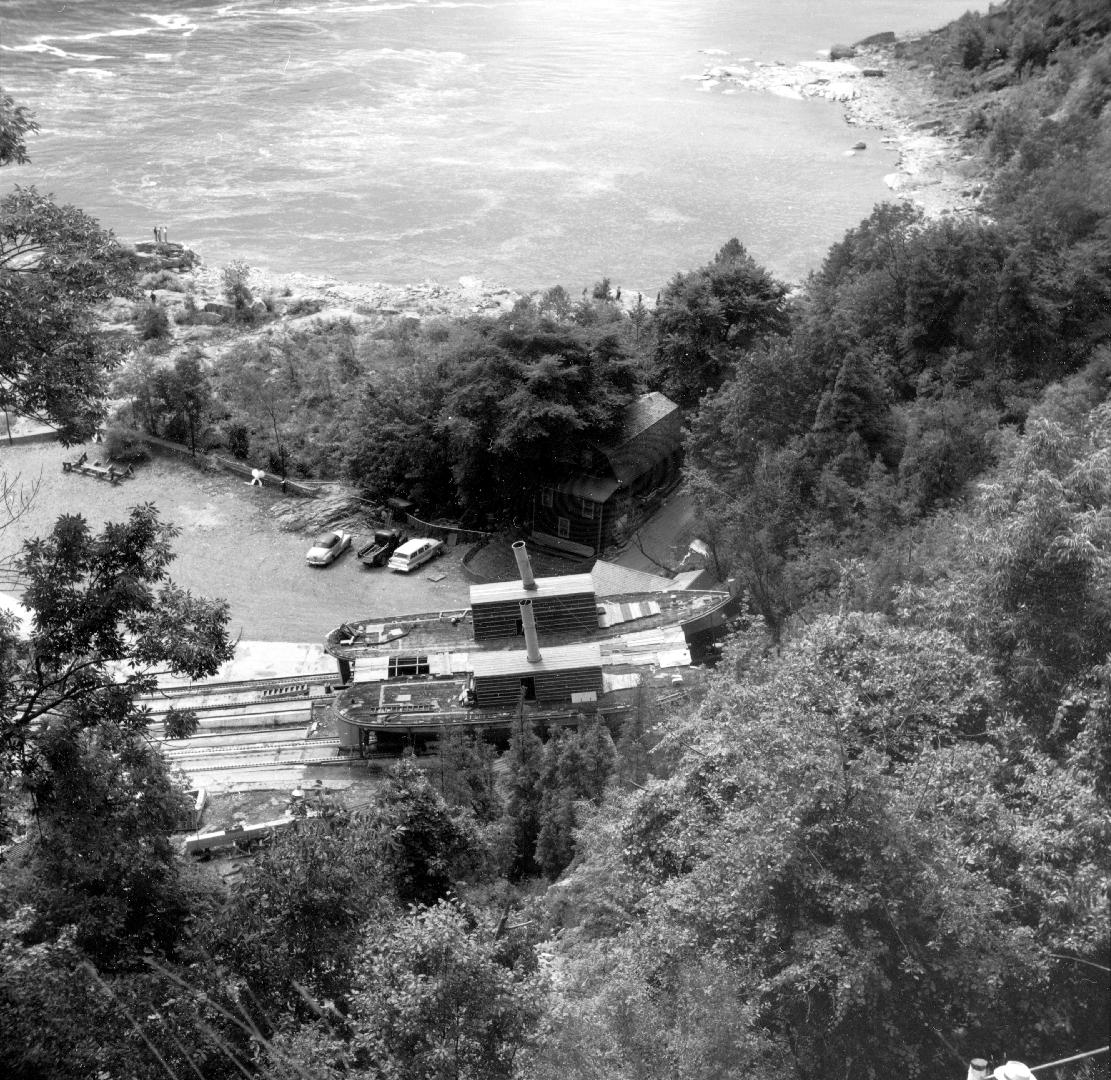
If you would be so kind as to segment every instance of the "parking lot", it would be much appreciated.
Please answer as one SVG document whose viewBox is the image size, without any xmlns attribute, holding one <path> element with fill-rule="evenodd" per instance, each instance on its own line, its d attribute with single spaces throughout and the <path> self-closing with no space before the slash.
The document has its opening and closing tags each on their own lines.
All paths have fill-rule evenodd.
<svg viewBox="0 0 1111 1080">
<path fill-rule="evenodd" d="M 25 539 L 47 534 L 60 513 L 82 513 L 95 530 L 108 520 L 121 520 L 132 506 L 154 502 L 163 518 L 182 530 L 173 547 L 178 556 L 169 571 L 175 582 L 195 592 L 225 598 L 231 606 L 230 630 L 245 640 L 315 642 L 341 621 L 370 615 L 434 610 L 467 605 L 468 585 L 459 565 L 466 548 L 459 547 L 408 575 L 363 567 L 349 550 L 330 568 L 309 568 L 304 559 L 313 535 L 282 531 L 273 521 L 273 508 L 280 503 L 272 491 L 250 486 L 226 473 L 203 473 L 184 464 L 158 459 L 137 466 L 134 477 L 116 485 L 78 474 L 62 472 L 62 461 L 75 459 L 84 448 L 94 460 L 99 446 L 67 448 L 49 443 L 0 447 L 0 467 L 8 477 L 19 474 L 25 487 L 39 484 L 30 512 L 0 530 L 0 559 L 16 553 Z"/>
</svg>

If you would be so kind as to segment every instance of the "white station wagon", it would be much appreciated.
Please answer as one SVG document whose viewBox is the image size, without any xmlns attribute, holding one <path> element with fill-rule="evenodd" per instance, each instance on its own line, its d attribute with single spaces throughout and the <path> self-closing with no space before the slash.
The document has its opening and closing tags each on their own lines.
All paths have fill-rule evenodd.
<svg viewBox="0 0 1111 1080">
<path fill-rule="evenodd" d="M 412 570 L 442 553 L 444 549 L 443 541 L 432 538 L 417 538 L 408 541 L 397 548 L 387 564 L 390 569 L 401 572 L 408 572 Z"/>
</svg>

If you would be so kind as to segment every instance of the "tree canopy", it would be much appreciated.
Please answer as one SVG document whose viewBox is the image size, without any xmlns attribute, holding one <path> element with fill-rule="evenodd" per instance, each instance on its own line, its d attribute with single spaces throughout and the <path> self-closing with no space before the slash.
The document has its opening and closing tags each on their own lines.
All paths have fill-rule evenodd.
<svg viewBox="0 0 1111 1080">
<path fill-rule="evenodd" d="M 665 392 L 681 406 L 694 406 L 707 390 L 716 390 L 727 376 L 737 355 L 752 347 L 762 337 L 783 332 L 788 324 L 785 299 L 788 288 L 757 264 L 735 237 L 725 244 L 710 263 L 695 271 L 675 275 L 661 296 L 655 314 L 656 339 L 655 378 Z"/>
<path fill-rule="evenodd" d="M 17 187 L 0 201 L 0 408 L 39 419 L 54 426 L 63 442 L 78 442 L 90 436 L 104 418 L 108 374 L 118 363 L 117 353 L 98 331 L 95 319 L 95 305 L 115 295 L 128 293 L 135 275 L 130 260 L 113 237 L 77 207 L 57 204 L 34 189 Z"/>
</svg>

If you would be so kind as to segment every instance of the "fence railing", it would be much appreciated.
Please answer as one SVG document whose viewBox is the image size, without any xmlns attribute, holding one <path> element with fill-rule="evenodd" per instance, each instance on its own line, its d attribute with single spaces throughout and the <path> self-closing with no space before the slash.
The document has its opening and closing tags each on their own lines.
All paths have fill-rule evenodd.
<svg viewBox="0 0 1111 1080">
<path fill-rule="evenodd" d="M 312 498 L 318 496 L 320 488 L 319 482 L 314 485 L 306 484 L 262 470 L 212 452 L 194 454 L 188 446 L 143 433 L 141 437 L 144 443 L 154 451 L 170 455 L 193 464 L 201 468 L 218 468 L 251 481 L 257 477 L 262 486 L 279 490 L 284 493 Z"/>
<path fill-rule="evenodd" d="M 465 528 L 455 523 L 437 523 L 424 521 L 412 514 L 406 514 L 406 523 L 412 532 L 418 532 L 424 536 L 447 540 L 450 536 L 454 536 L 456 542 L 463 544 L 469 544 L 489 540 L 494 534 L 489 532 Z"/>
</svg>

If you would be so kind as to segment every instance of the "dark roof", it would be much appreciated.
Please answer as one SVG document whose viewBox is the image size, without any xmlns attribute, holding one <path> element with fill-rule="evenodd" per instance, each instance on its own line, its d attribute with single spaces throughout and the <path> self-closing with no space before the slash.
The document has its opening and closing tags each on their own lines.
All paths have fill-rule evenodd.
<svg viewBox="0 0 1111 1080">
<path fill-rule="evenodd" d="M 614 436 L 598 444 L 598 449 L 608 460 L 614 475 L 621 483 L 628 483 L 676 451 L 681 446 L 681 414 L 677 405 L 657 390 L 641 396 L 626 407 L 620 429 Z"/>
<path fill-rule="evenodd" d="M 601 478 L 583 474 L 573 477 L 561 483 L 554 485 L 555 490 L 573 497 L 585 498 L 595 502 L 604 502 L 609 499 L 620 486 L 620 481 L 613 477 Z"/>
</svg>

